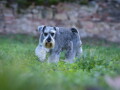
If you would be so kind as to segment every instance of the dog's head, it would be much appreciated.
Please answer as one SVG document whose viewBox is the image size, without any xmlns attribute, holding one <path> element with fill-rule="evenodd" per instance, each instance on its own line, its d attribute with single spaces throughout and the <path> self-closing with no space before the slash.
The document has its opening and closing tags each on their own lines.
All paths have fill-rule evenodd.
<svg viewBox="0 0 120 90">
<path fill-rule="evenodd" d="M 38 26 L 38 30 L 41 34 L 42 41 L 42 45 L 46 48 L 50 49 L 54 48 L 55 44 L 55 37 L 57 32 L 59 28 L 58 27 L 44 26 Z"/>
</svg>

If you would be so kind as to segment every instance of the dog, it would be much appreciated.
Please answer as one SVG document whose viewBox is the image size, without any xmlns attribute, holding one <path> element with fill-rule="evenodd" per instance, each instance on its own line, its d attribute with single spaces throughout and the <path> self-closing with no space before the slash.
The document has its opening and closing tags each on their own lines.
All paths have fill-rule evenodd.
<svg viewBox="0 0 120 90">
<path fill-rule="evenodd" d="M 76 59 L 80 58 L 82 51 L 82 44 L 78 30 L 75 28 L 71 28 L 57 27 L 47 26 L 41 25 L 43 26 L 38 26 L 38 30 L 40 33 L 39 43 L 35 50 L 35 53 L 37 57 L 38 57 L 40 61 L 44 61 L 46 58 L 47 53 L 49 53 L 50 54 L 48 58 L 48 62 L 51 63 L 56 63 L 58 62 L 60 57 L 60 53 L 63 51 L 65 51 L 65 55 L 66 59 L 64 61 L 69 63 L 73 63 L 77 60 Z"/>
</svg>

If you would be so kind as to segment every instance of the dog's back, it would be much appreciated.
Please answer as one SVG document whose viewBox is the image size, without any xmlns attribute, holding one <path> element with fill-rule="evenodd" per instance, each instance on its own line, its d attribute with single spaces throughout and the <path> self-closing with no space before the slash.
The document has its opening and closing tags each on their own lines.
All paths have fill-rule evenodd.
<svg viewBox="0 0 120 90">
<path fill-rule="evenodd" d="M 74 28 L 64 28 L 64 27 L 59 27 L 59 33 L 56 35 L 56 41 L 58 44 L 57 46 L 59 46 L 59 47 L 63 47 L 63 48 L 68 47 L 70 44 L 71 41 L 74 45 L 73 45 L 74 47 L 79 47 L 81 45 L 81 40 L 80 39 L 79 33 L 77 29 Z M 61 41 L 62 41 L 62 42 Z M 62 43 L 62 44 L 61 44 Z"/>
<path fill-rule="evenodd" d="M 75 38 L 79 37 L 80 39 L 79 34 L 79 33 L 77 29 L 75 28 L 69 28 L 59 27 L 59 33 L 58 33 L 60 36 L 60 40 L 62 37 L 65 41 L 65 37 L 68 41 L 70 39 L 73 40 L 71 39 Z M 69 39 L 68 39 L 68 38 L 69 38 Z"/>
</svg>

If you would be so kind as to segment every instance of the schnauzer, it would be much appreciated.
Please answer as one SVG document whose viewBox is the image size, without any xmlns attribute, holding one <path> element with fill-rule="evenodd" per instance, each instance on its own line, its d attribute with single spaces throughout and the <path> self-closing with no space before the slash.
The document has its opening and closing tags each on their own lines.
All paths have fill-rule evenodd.
<svg viewBox="0 0 120 90">
<path fill-rule="evenodd" d="M 47 53 L 51 54 L 50 55 L 48 58 L 48 62 L 52 62 L 57 63 L 59 60 L 60 54 L 64 49 L 65 51 L 65 53 L 66 59 L 63 61 L 67 62 L 72 63 L 76 61 L 76 58 L 80 58 L 80 56 L 82 52 L 82 46 L 81 46 L 82 44 L 78 30 L 75 28 L 67 28 L 59 27 L 43 26 L 38 26 L 38 30 L 40 33 L 39 43 L 35 50 L 36 57 L 37 55 L 40 61 L 44 61 L 46 58 Z"/>
</svg>

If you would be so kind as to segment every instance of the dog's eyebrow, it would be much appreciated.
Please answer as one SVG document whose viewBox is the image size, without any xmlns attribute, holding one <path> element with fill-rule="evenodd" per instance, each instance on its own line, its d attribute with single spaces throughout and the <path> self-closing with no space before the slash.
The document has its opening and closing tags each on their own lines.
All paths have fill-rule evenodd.
<svg viewBox="0 0 120 90">
<path fill-rule="evenodd" d="M 44 32 L 49 33 L 50 32 L 49 28 L 46 28 L 44 31 Z"/>
<path fill-rule="evenodd" d="M 50 30 L 51 33 L 55 33 L 57 31 L 53 30 Z"/>
<path fill-rule="evenodd" d="M 45 30 L 44 33 L 49 33 L 49 31 L 47 30 Z"/>
</svg>

